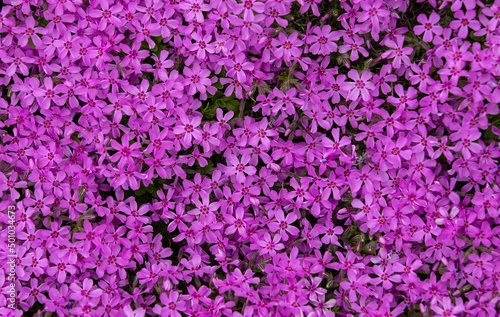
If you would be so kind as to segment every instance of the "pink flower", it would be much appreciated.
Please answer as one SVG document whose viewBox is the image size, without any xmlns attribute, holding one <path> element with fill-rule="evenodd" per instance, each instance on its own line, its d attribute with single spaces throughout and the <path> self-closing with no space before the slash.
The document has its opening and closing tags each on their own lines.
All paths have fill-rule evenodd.
<svg viewBox="0 0 500 317">
<path fill-rule="evenodd" d="M 185 11 L 185 12 L 187 11 L 188 12 L 184 14 L 184 16 L 187 22 L 194 21 L 200 23 L 204 21 L 203 11 L 208 11 L 211 7 L 203 2 L 205 1 L 195 0 L 189 0 L 179 4 L 179 8 Z"/>
<path fill-rule="evenodd" d="M 153 312 L 159 315 L 165 316 L 180 317 L 182 316 L 180 312 L 185 312 L 185 304 L 184 300 L 180 298 L 180 292 L 176 291 L 171 291 L 167 293 L 162 293 L 160 296 L 160 300 L 164 307 L 159 306 L 157 303 L 153 309 Z"/>
<path fill-rule="evenodd" d="M 111 162 L 116 162 L 119 158 L 118 168 L 123 168 L 127 164 L 131 165 L 135 164 L 133 157 L 141 157 L 141 152 L 137 150 L 141 147 L 140 142 L 136 142 L 131 145 L 129 144 L 130 142 L 129 135 L 125 133 L 122 137 L 122 144 L 119 144 L 116 140 L 111 140 L 111 145 L 117 152 L 110 157 Z"/>
<path fill-rule="evenodd" d="M 454 30 L 459 29 L 458 34 L 459 38 L 466 38 L 468 34 L 468 29 L 470 28 L 477 31 L 481 28 L 480 22 L 476 20 L 473 20 L 476 15 L 476 10 L 467 10 L 466 14 L 462 11 L 458 11 L 455 13 L 455 17 L 457 20 L 450 21 L 450 28 Z"/>
<path fill-rule="evenodd" d="M 216 91 L 216 88 L 211 86 L 213 81 L 209 78 L 210 70 L 206 69 L 202 69 L 199 63 L 195 63 L 192 68 L 184 67 L 184 73 L 185 77 L 184 84 L 187 88 L 187 92 L 189 95 L 193 95 L 197 92 L 200 92 L 200 99 L 206 100 L 207 96 L 207 92 L 214 95 Z"/>
<path fill-rule="evenodd" d="M 337 31 L 331 31 L 331 26 L 326 24 L 323 28 L 315 27 L 313 31 L 315 35 L 311 35 L 307 37 L 307 43 L 312 44 L 309 49 L 310 53 L 316 54 L 327 55 L 337 50 L 337 46 L 335 41 L 339 40 L 340 36 Z"/>
<path fill-rule="evenodd" d="M 348 73 L 348 77 L 355 81 L 353 82 L 348 82 L 344 83 L 344 89 L 350 92 L 347 96 L 347 100 L 357 100 L 360 94 L 363 100 L 368 101 L 370 96 L 370 91 L 374 91 L 375 87 L 374 85 L 370 80 L 373 74 L 367 71 L 363 71 L 360 78 L 358 71 L 351 69 Z"/>
<path fill-rule="evenodd" d="M 280 243 L 281 237 L 279 234 L 275 234 L 273 238 L 272 239 L 270 235 L 267 231 L 264 235 L 263 239 L 258 240 L 257 242 L 257 246 L 253 245 L 252 244 L 252 249 L 260 249 L 259 252 L 260 255 L 268 254 L 272 256 L 276 255 L 277 251 L 284 249 L 284 244 Z"/>
<path fill-rule="evenodd" d="M 277 39 L 272 39 L 272 45 L 276 47 L 274 51 L 274 55 L 279 59 L 283 59 L 283 60 L 287 66 L 291 65 L 292 57 L 297 57 L 301 55 L 303 51 L 299 47 L 303 46 L 303 41 L 298 39 L 298 33 L 294 31 L 288 38 L 284 33 L 280 33 Z M 281 65 L 281 62 L 277 63 Z"/>
<path fill-rule="evenodd" d="M 398 69 L 401 67 L 402 63 L 406 66 L 410 66 L 411 62 L 408 56 L 410 54 L 413 52 L 413 49 L 409 47 L 404 47 L 404 43 L 405 37 L 403 36 L 398 36 L 395 42 L 391 40 L 387 40 L 385 43 L 386 46 L 395 49 L 384 52 L 381 56 L 381 58 L 394 58 L 392 64 L 394 68 Z"/>
<path fill-rule="evenodd" d="M 424 14 L 420 14 L 417 18 L 417 21 L 423 25 L 418 25 L 414 27 L 414 31 L 416 35 L 420 35 L 420 34 L 424 33 L 423 40 L 426 42 L 431 42 L 433 38 L 433 34 L 441 35 L 443 31 L 442 27 L 436 24 L 440 19 L 439 15 L 433 11 L 428 19 Z"/>
<path fill-rule="evenodd" d="M 240 183 L 244 183 L 246 178 L 244 174 L 251 175 L 255 175 L 257 169 L 253 166 L 248 166 L 250 159 L 250 155 L 245 153 L 241 157 L 241 162 L 236 155 L 229 155 L 227 158 L 228 167 L 225 169 L 225 173 L 230 176 L 235 175 L 235 180 Z"/>
</svg>

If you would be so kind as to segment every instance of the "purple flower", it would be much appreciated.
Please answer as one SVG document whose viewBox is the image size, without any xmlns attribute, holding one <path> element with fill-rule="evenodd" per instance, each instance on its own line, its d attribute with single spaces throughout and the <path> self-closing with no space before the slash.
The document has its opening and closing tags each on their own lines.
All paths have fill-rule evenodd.
<svg viewBox="0 0 500 317">
<path fill-rule="evenodd" d="M 309 51 L 314 54 L 327 55 L 337 50 L 337 46 L 335 42 L 340 38 L 340 35 L 335 31 L 332 32 L 330 25 L 326 25 L 321 28 L 319 27 L 315 27 L 313 32 L 315 35 L 308 36 L 307 41 L 308 44 L 313 44 L 309 47 Z"/>
<path fill-rule="evenodd" d="M 111 145 L 114 149 L 118 151 L 110 157 L 111 162 L 116 162 L 119 158 L 118 168 L 124 168 L 125 164 L 132 165 L 135 163 L 133 157 L 140 157 L 141 153 L 137 150 L 141 146 L 139 142 L 136 142 L 130 145 L 130 138 L 128 134 L 124 134 L 122 137 L 122 144 L 119 144 L 116 140 L 111 140 Z"/>
<path fill-rule="evenodd" d="M 459 38 L 466 38 L 468 34 L 468 29 L 470 28 L 476 31 L 480 29 L 481 25 L 479 21 L 473 20 L 477 13 L 473 10 L 467 10 L 465 14 L 462 10 L 455 12 L 455 17 L 457 20 L 450 21 L 450 28 L 454 30 L 459 29 L 458 34 Z"/>
<path fill-rule="evenodd" d="M 271 44 L 277 48 L 274 51 L 274 55 L 279 59 L 283 59 L 286 65 L 291 65 L 291 58 L 300 56 L 302 54 L 302 50 L 299 47 L 303 46 L 303 41 L 298 39 L 298 33 L 294 32 L 288 37 L 282 33 L 279 34 L 278 39 L 273 39 Z"/>
<path fill-rule="evenodd" d="M 452 304 L 450 297 L 445 296 L 441 298 L 440 298 L 439 302 L 439 306 L 437 301 L 432 304 L 431 308 L 436 314 L 436 316 L 442 317 L 447 316 L 452 317 L 456 317 L 460 315 L 465 309 L 463 302 L 461 298 L 457 299 L 456 305 Z"/>
<path fill-rule="evenodd" d="M 245 174 L 248 175 L 255 175 L 256 171 L 256 167 L 247 165 L 250 160 L 250 155 L 246 154 L 243 154 L 240 161 L 235 155 L 231 155 L 227 157 L 227 161 L 228 165 L 225 171 L 226 175 L 230 176 L 235 175 L 235 180 L 240 183 L 244 183 L 246 178 Z"/>
<path fill-rule="evenodd" d="M 431 42 L 433 38 L 433 34 L 441 35 L 443 31 L 442 27 L 436 24 L 440 19 L 439 15 L 433 11 L 428 19 L 424 14 L 420 14 L 417 18 L 417 21 L 423 25 L 418 25 L 414 27 L 414 31 L 416 35 L 420 35 L 420 34 L 424 33 L 423 40 L 426 42 Z"/>
<path fill-rule="evenodd" d="M 188 95 L 193 95 L 197 92 L 200 92 L 200 99 L 205 100 L 207 97 L 207 92 L 214 95 L 216 91 L 216 88 L 211 86 L 213 81 L 209 79 L 210 71 L 207 69 L 202 69 L 199 63 L 193 64 L 193 68 L 184 67 L 184 73 L 185 77 L 184 84 L 187 88 Z"/>
<path fill-rule="evenodd" d="M 160 300 L 164 307 L 157 304 L 155 306 L 153 309 L 153 312 L 159 315 L 166 315 L 176 317 L 180 317 L 182 311 L 183 313 L 186 304 L 184 300 L 180 296 L 179 291 L 171 291 L 167 293 L 162 293 L 160 296 Z"/>
<path fill-rule="evenodd" d="M 371 293 L 369 289 L 367 288 L 367 284 L 372 282 L 372 280 L 369 276 L 365 274 L 363 275 L 357 274 L 353 271 L 348 271 L 348 277 L 349 281 L 342 281 L 340 284 L 341 288 L 349 292 L 349 299 L 351 302 L 355 302 L 357 298 L 357 294 L 361 294 L 363 296 L 369 296 Z"/>
<path fill-rule="evenodd" d="M 379 40 L 379 34 L 381 29 L 380 24 L 390 15 L 390 11 L 386 9 L 382 0 L 371 0 L 364 2 L 359 3 L 363 9 L 363 13 L 359 15 L 359 21 L 362 22 L 370 20 L 368 24 L 368 22 L 363 25 L 364 26 L 370 25 L 371 30 L 371 34 L 374 40 L 377 41 Z"/>
<path fill-rule="evenodd" d="M 263 239 L 259 239 L 256 244 L 258 245 L 252 245 L 251 248 L 255 250 L 259 248 L 259 254 L 261 255 L 268 254 L 272 256 L 276 255 L 277 251 L 282 250 L 285 246 L 281 243 L 279 243 L 282 237 L 278 234 L 274 234 L 274 238 L 271 238 L 270 234 L 266 232 L 264 235 Z"/>
<path fill-rule="evenodd" d="M 193 138 L 199 140 L 202 136 L 201 131 L 197 128 L 200 124 L 202 119 L 201 117 L 188 117 L 183 111 L 179 111 L 180 123 L 174 127 L 173 132 L 182 136 L 182 143 L 187 149 L 191 146 Z"/>
<path fill-rule="evenodd" d="M 366 101 L 369 100 L 370 92 L 375 89 L 374 85 L 370 80 L 372 76 L 372 73 L 365 71 L 363 71 L 360 78 L 358 71 L 353 69 L 348 72 L 348 77 L 355 81 L 353 82 L 348 82 L 344 83 L 344 87 L 349 93 L 345 99 L 352 100 L 357 100 L 361 94 L 362 99 Z"/>
<path fill-rule="evenodd" d="M 406 66 L 410 66 L 411 64 L 410 58 L 407 56 L 413 52 L 413 49 L 409 47 L 404 47 L 405 36 L 397 36 L 396 41 L 390 40 L 386 41 L 385 45 L 394 49 L 385 52 L 380 56 L 383 58 L 394 58 L 392 64 L 394 68 L 399 69 L 403 63 Z"/>
<path fill-rule="evenodd" d="M 77 301 L 84 299 L 84 301 L 88 300 L 95 297 L 99 297 L 101 296 L 103 292 L 101 289 L 97 288 L 98 289 L 93 289 L 93 280 L 89 278 L 85 278 L 82 284 L 82 287 L 77 284 L 78 283 L 73 283 L 70 285 L 70 289 L 72 292 L 69 297 L 71 299 Z"/>
<path fill-rule="evenodd" d="M 67 259 L 60 258 L 58 254 L 54 254 L 49 257 L 50 261 L 54 266 L 47 267 L 47 274 L 51 276 L 57 275 L 57 281 L 60 283 L 64 283 L 67 278 L 67 272 L 71 275 L 75 275 L 78 271 L 76 267 L 68 263 Z"/>
</svg>

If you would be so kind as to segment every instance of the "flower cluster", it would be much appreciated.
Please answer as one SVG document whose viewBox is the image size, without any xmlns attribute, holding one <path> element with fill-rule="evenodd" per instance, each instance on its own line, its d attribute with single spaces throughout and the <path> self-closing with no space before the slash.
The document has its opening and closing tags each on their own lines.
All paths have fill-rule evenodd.
<svg viewBox="0 0 500 317">
<path fill-rule="evenodd" d="M 395 316 L 416 312 L 425 316 L 496 316 L 500 303 L 500 149 L 499 145 L 500 59 L 500 1 L 346 0 L 341 1 L 289 0 L 82 1 L 6 0 L 0 10 L 0 180 L 1 198 L 0 287 L 0 316 L 46 315 L 70 316 Z M 7 306 L 7 208 L 16 214 L 16 310 Z"/>
</svg>

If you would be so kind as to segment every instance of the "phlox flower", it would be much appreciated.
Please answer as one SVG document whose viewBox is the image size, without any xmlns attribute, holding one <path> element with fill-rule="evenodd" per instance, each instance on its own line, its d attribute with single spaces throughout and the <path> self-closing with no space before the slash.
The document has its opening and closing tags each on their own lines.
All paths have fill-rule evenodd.
<svg viewBox="0 0 500 317">
<path fill-rule="evenodd" d="M 122 137 L 122 144 L 119 144 L 116 140 L 111 140 L 111 146 L 118 151 L 109 158 L 113 162 L 119 161 L 118 168 L 124 168 L 125 164 L 132 165 L 134 164 L 134 157 L 141 157 L 141 152 L 137 150 L 141 147 L 140 142 L 136 142 L 130 145 L 130 138 L 129 134 L 124 134 Z"/>
<path fill-rule="evenodd" d="M 227 224 L 229 225 L 226 229 L 224 233 L 227 234 L 232 234 L 237 231 L 242 237 L 246 237 L 247 235 L 246 233 L 247 221 L 252 218 L 244 218 L 244 210 L 241 206 L 235 210 L 234 216 L 230 214 L 225 215 L 225 219 Z"/>
<path fill-rule="evenodd" d="M 236 77 L 237 80 L 242 83 L 247 82 L 247 78 L 246 73 L 254 69 L 253 63 L 249 62 L 244 53 L 239 53 L 235 55 L 234 59 L 229 60 L 226 64 L 226 67 L 229 67 L 229 71 L 227 72 L 227 76 L 234 78 Z"/>
<path fill-rule="evenodd" d="M 185 302 L 180 296 L 180 291 L 171 291 L 167 293 L 162 293 L 160 296 L 160 300 L 164 307 L 156 304 L 152 311 L 156 314 L 164 316 L 180 317 L 182 316 L 180 312 L 185 312 Z"/>
<path fill-rule="evenodd" d="M 345 40 L 345 44 L 340 46 L 339 48 L 339 52 L 341 53 L 345 53 L 349 51 L 351 51 L 350 58 L 351 61 L 355 61 L 359 59 L 359 57 L 358 50 L 362 55 L 366 57 L 368 56 L 368 52 L 361 46 L 364 42 L 362 39 L 358 38 L 348 38 Z"/>
<path fill-rule="evenodd" d="M 440 17 L 437 13 L 433 11 L 428 19 L 425 14 L 421 14 L 417 17 L 417 21 L 423 25 L 418 25 L 414 27 L 414 31 L 416 35 L 420 35 L 420 34 L 424 33 L 423 40 L 426 42 L 431 42 L 433 38 L 433 34 L 441 35 L 443 31 L 442 27 L 436 24 L 440 21 Z"/>
<path fill-rule="evenodd" d="M 343 84 L 343 88 L 350 92 L 349 93 L 346 98 L 349 100 L 357 100 L 361 94 L 362 99 L 366 101 L 369 100 L 370 92 L 375 89 L 374 85 L 370 80 L 372 76 L 372 73 L 365 71 L 363 71 L 360 77 L 358 71 L 351 69 L 348 73 L 348 77 L 355 81 L 353 82 L 347 82 Z"/>
<path fill-rule="evenodd" d="M 481 28 L 480 22 L 474 19 L 476 15 L 476 10 L 467 10 L 465 14 L 462 10 L 455 12 L 455 17 L 457 20 L 450 21 L 450 28 L 454 30 L 459 29 L 458 34 L 459 38 L 466 38 L 468 34 L 468 29 L 470 28 L 477 31 Z"/>
<path fill-rule="evenodd" d="M 303 14 L 308 11 L 309 8 L 311 8 L 315 16 L 320 16 L 320 13 L 317 4 L 321 2 L 321 0 L 299 0 L 297 1 L 301 6 L 299 13 Z"/>
<path fill-rule="evenodd" d="M 309 35 L 307 38 L 307 43 L 310 44 L 309 51 L 314 54 L 327 55 L 333 52 L 337 49 L 336 41 L 341 37 L 337 31 L 331 31 L 331 25 L 326 25 L 321 28 L 316 26 L 313 31 L 313 35 Z"/>
<path fill-rule="evenodd" d="M 70 289 L 72 292 L 69 297 L 71 299 L 77 301 L 84 299 L 84 300 L 88 300 L 92 298 L 99 297 L 103 294 L 103 290 L 96 288 L 93 287 L 93 280 L 89 278 L 85 278 L 83 282 L 81 287 L 78 283 L 73 283 L 70 285 Z"/>
<path fill-rule="evenodd" d="M 192 68 L 184 67 L 184 73 L 185 77 L 184 84 L 187 88 L 187 92 L 189 95 L 193 95 L 197 92 L 200 92 L 200 99 L 205 100 L 207 97 L 207 92 L 214 95 L 216 91 L 216 88 L 211 86 L 213 81 L 209 78 L 210 72 L 208 69 L 202 69 L 199 63 L 195 63 Z"/>
<path fill-rule="evenodd" d="M 140 50 L 141 45 L 141 41 L 136 40 L 131 47 L 127 45 L 123 44 L 120 45 L 121 50 L 126 54 L 125 58 L 121 61 L 120 65 L 123 67 L 131 66 L 135 73 L 140 73 L 142 67 L 141 64 L 141 60 L 149 56 L 150 55 L 149 51 L 145 50 Z"/>
<path fill-rule="evenodd" d="M 363 296 L 369 296 L 371 293 L 367 286 L 367 284 L 372 282 L 372 279 L 366 274 L 362 275 L 358 274 L 351 270 L 352 271 L 348 271 L 348 281 L 342 281 L 340 284 L 341 288 L 349 292 L 349 300 L 352 302 L 356 302 L 358 294 L 360 294 Z"/>
<path fill-rule="evenodd" d="M 460 316 L 465 309 L 462 298 L 456 298 L 456 304 L 452 304 L 450 297 L 446 296 L 442 296 L 439 300 L 432 301 L 431 308 L 436 314 L 435 317 L 455 317 Z M 460 0 L 456 2 L 461 2 Z"/>
<path fill-rule="evenodd" d="M 280 243 L 281 237 L 279 234 L 274 234 L 274 235 L 273 239 L 268 232 L 266 232 L 263 237 L 263 238 L 258 240 L 255 246 L 254 243 L 251 247 L 253 250 L 260 249 L 259 252 L 260 255 L 268 254 L 272 256 L 276 255 L 277 251 L 284 249 L 284 244 Z"/>
<path fill-rule="evenodd" d="M 282 210 L 276 210 L 278 211 L 274 214 L 275 220 L 267 224 L 269 228 L 273 233 L 279 230 L 279 234 L 282 236 L 284 241 L 288 241 L 289 235 L 296 236 L 300 233 L 299 229 L 291 225 L 299 217 L 294 213 L 290 213 L 285 216 Z"/>
<path fill-rule="evenodd" d="M 191 117 L 193 116 L 188 117 L 182 110 L 179 110 L 179 114 L 180 122 L 173 128 L 173 132 L 182 136 L 182 143 L 187 149 L 191 146 L 193 137 L 198 140 L 202 137 L 201 130 L 197 127 L 200 125 L 202 118 L 197 116 L 198 117 Z"/>
<path fill-rule="evenodd" d="M 225 78 L 220 78 L 220 82 L 222 85 L 229 84 L 231 84 L 224 90 L 224 95 L 228 97 L 232 95 L 234 91 L 235 96 L 240 99 L 243 98 L 244 92 L 248 91 L 251 87 L 245 83 L 240 83 L 237 79 Z"/>
<path fill-rule="evenodd" d="M 250 160 L 250 155 L 245 153 L 241 156 L 241 160 L 238 159 L 236 155 L 229 155 L 227 158 L 227 162 L 228 164 L 225 170 L 226 175 L 230 176 L 235 175 L 235 180 L 240 183 L 244 183 L 246 178 L 245 174 L 250 175 L 255 175 L 256 171 L 256 167 L 247 165 Z"/>
<path fill-rule="evenodd" d="M 44 296 L 40 302 L 44 304 L 47 311 L 54 312 L 61 316 L 67 315 L 68 311 L 65 307 L 67 306 L 68 302 L 67 297 L 68 299 L 68 294 L 69 288 L 67 284 L 63 284 L 58 291 L 58 289 L 52 286 L 48 291 L 48 298 Z"/>
<path fill-rule="evenodd" d="M 288 38 L 284 33 L 280 33 L 277 39 L 272 39 L 272 45 L 275 47 L 274 54 L 278 59 L 281 59 L 286 62 L 284 63 L 289 66 L 291 62 L 292 57 L 297 57 L 301 55 L 303 51 L 299 47 L 303 46 L 303 41 L 298 39 L 298 33 L 294 31 Z M 281 65 L 281 62 L 277 63 Z"/>
<path fill-rule="evenodd" d="M 391 40 L 387 40 L 384 44 L 394 50 L 389 50 L 385 52 L 381 55 L 381 58 L 393 58 L 392 64 L 394 68 L 399 69 L 402 64 L 409 66 L 412 64 L 408 55 L 412 53 L 413 49 L 409 47 L 404 47 L 405 36 L 398 36 L 395 41 Z"/>
<path fill-rule="evenodd" d="M 358 20 L 361 22 L 367 21 L 369 19 L 369 23 L 371 30 L 371 34 L 374 40 L 377 41 L 379 40 L 379 35 L 381 28 L 381 23 L 384 24 L 384 19 L 390 15 L 390 11 L 386 9 L 386 7 L 383 0 L 370 0 L 368 1 L 361 1 L 360 4 L 364 11 L 359 16 Z M 363 24 L 367 26 L 367 23 Z"/>
<path fill-rule="evenodd" d="M 47 274 L 51 276 L 56 275 L 58 283 L 64 283 L 67 278 L 68 273 L 73 276 L 78 272 L 77 268 L 73 265 L 69 264 L 68 259 L 62 258 L 56 253 L 49 256 L 50 262 L 54 264 L 54 266 L 49 266 L 47 269 Z"/>
<path fill-rule="evenodd" d="M 281 6 L 275 6 L 269 5 L 271 6 L 266 6 L 266 16 L 268 16 L 265 20 L 265 25 L 266 27 L 270 27 L 274 22 L 275 21 L 281 26 L 285 29 L 288 25 L 288 20 L 285 19 L 281 17 L 289 13 L 290 11 L 289 9 L 285 9 L 283 5 Z M 269 3 L 269 1 L 266 2 Z"/>
</svg>

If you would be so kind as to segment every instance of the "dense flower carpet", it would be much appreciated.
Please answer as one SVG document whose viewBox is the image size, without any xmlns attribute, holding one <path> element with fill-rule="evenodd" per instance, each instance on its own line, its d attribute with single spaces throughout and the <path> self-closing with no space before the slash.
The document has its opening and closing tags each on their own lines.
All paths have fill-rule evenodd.
<svg viewBox="0 0 500 317">
<path fill-rule="evenodd" d="M 364 317 L 497 316 L 500 309 L 500 146 L 500 1 L 481 0 L 140 0 L 4 0 L 0 8 L 0 283 L 0 316 L 176 316 L 249 316 Z"/>
</svg>

